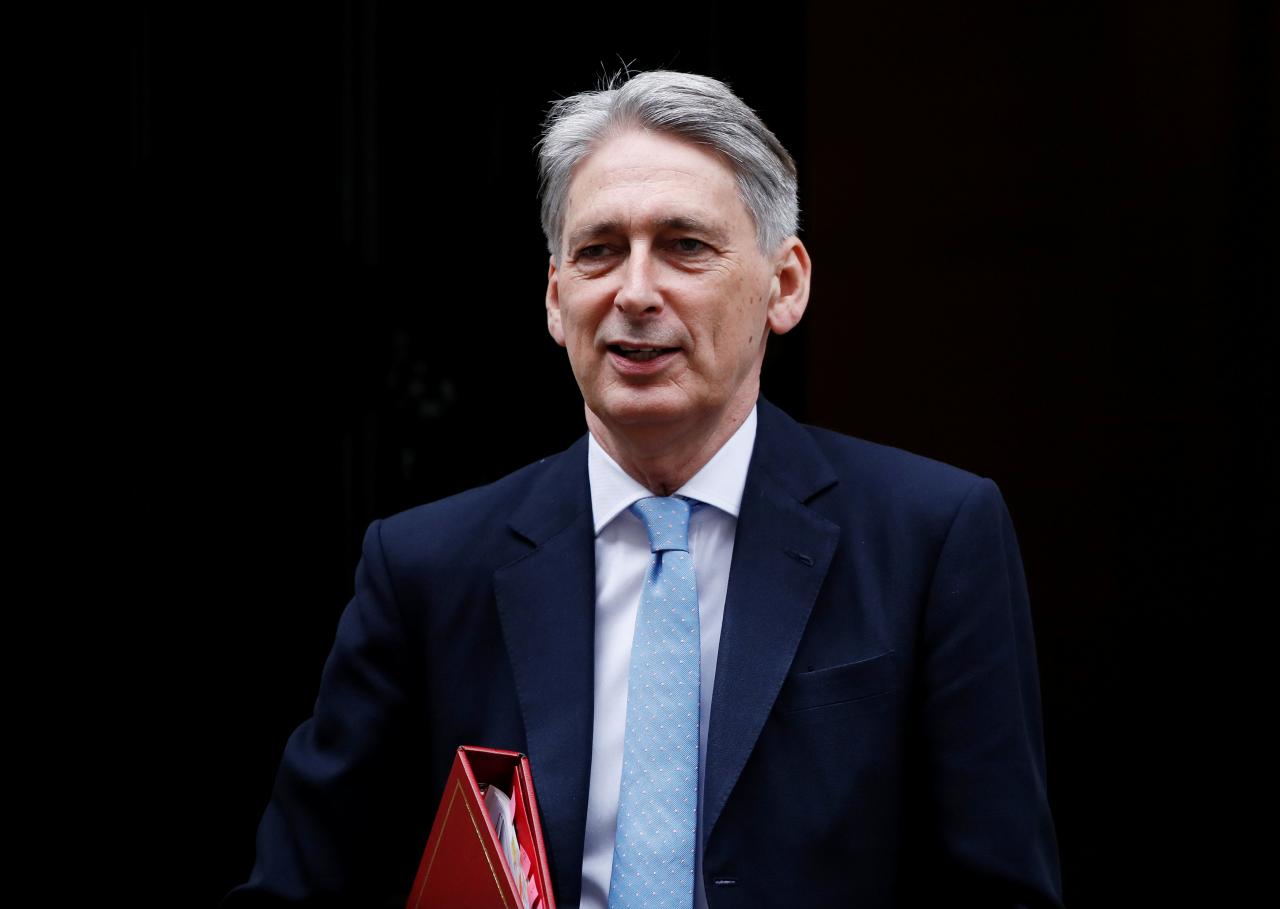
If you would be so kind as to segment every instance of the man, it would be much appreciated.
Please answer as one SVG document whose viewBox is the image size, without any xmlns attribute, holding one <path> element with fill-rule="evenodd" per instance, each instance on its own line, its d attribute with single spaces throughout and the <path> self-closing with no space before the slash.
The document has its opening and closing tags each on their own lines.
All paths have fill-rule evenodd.
<svg viewBox="0 0 1280 909">
<path fill-rule="evenodd" d="M 1046 797 L 1034 649 L 1021 565 L 1009 518 L 994 483 L 932 461 L 797 424 L 758 396 L 767 335 L 793 329 L 808 304 L 811 262 L 796 232 L 795 164 L 762 122 L 719 81 L 660 71 L 555 104 L 540 146 L 544 226 L 551 252 L 546 299 L 549 333 L 567 351 L 584 399 L 589 435 L 568 450 L 484 487 L 373 523 L 312 717 L 290 739 L 260 831 L 256 869 L 227 905 L 254 895 L 310 904 L 395 905 L 406 896 L 456 746 L 474 744 L 525 751 L 532 761 L 558 906 L 1040 906 L 1060 904 L 1056 843 Z"/>
</svg>

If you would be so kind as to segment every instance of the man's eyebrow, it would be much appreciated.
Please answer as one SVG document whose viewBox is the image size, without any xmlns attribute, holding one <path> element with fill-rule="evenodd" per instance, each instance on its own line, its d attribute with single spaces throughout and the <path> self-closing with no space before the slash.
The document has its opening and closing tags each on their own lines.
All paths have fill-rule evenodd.
<svg viewBox="0 0 1280 909">
<path fill-rule="evenodd" d="M 717 223 L 686 215 L 675 215 L 657 219 L 650 223 L 650 228 L 659 231 L 687 231 L 705 236 L 716 242 L 724 242 L 725 230 Z M 585 225 L 573 231 L 568 237 L 566 243 L 568 251 L 572 252 L 579 245 L 590 238 L 625 232 L 621 221 L 613 220 L 603 220 Z"/>
<path fill-rule="evenodd" d="M 619 221 L 608 220 L 590 223 L 572 232 L 568 237 L 566 243 L 567 249 L 571 252 L 588 238 L 620 232 L 621 226 Z"/>
<path fill-rule="evenodd" d="M 724 237 L 724 229 L 717 223 L 689 216 L 674 216 L 658 220 L 657 226 L 664 230 L 673 231 L 688 231 L 706 236 L 713 240 L 722 241 Z"/>
</svg>

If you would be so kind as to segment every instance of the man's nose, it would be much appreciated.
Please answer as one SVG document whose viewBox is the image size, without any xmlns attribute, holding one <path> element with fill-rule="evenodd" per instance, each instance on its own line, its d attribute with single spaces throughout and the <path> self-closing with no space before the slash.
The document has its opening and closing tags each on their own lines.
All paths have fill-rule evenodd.
<svg viewBox="0 0 1280 909">
<path fill-rule="evenodd" d="M 635 244 L 631 249 L 623 268 L 621 285 L 615 297 L 615 304 L 621 311 L 630 316 L 638 316 L 645 313 L 660 311 L 663 305 L 663 299 L 657 283 L 657 270 L 658 264 L 654 259 L 648 246 L 644 244 Z"/>
</svg>

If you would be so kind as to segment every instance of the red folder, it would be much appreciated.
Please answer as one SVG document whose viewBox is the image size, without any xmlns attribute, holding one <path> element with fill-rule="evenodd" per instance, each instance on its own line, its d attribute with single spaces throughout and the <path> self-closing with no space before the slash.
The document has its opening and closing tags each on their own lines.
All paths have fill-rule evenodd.
<svg viewBox="0 0 1280 909">
<path fill-rule="evenodd" d="M 508 864 L 481 795 L 481 786 L 493 785 L 510 795 L 514 804 L 516 835 L 530 863 L 529 876 L 536 884 L 540 897 L 537 909 L 556 909 L 528 757 L 515 752 L 468 746 L 458 748 L 407 905 L 407 909 L 523 909 L 516 880 Z"/>
</svg>

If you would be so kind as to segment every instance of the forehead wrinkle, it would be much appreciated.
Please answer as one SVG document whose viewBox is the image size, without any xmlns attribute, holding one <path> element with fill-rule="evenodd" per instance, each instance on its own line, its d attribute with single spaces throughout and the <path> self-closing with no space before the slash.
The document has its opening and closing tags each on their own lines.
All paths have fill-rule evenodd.
<svg viewBox="0 0 1280 909">
<path fill-rule="evenodd" d="M 623 186 L 656 184 L 686 179 L 704 183 L 714 183 L 726 177 L 733 181 L 732 172 L 713 175 L 673 163 L 656 167 L 649 163 L 647 155 L 636 155 L 619 159 L 615 157 L 598 160 L 591 158 L 585 159 L 587 163 L 579 173 L 587 173 L 589 184 L 598 187 L 617 183 Z"/>
</svg>

